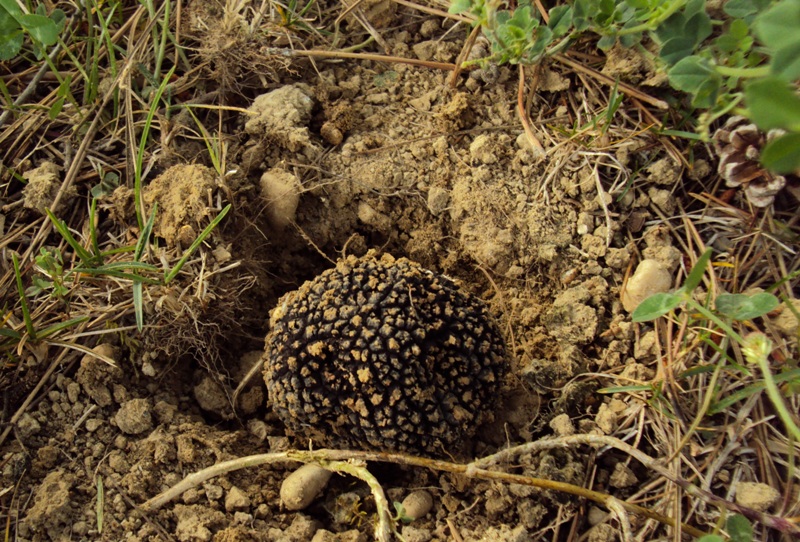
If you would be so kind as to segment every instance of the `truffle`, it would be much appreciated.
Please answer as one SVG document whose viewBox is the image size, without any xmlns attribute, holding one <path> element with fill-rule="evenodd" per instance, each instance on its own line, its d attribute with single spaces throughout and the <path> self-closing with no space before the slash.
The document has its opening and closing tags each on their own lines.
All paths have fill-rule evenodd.
<svg viewBox="0 0 800 542">
<path fill-rule="evenodd" d="M 378 259 L 372 252 L 361 258 L 349 257 L 282 298 L 271 314 L 271 331 L 266 338 L 265 375 L 271 405 L 292 435 L 321 445 L 441 455 L 456 452 L 481 424 L 490 420 L 507 367 L 502 336 L 483 302 L 458 289 L 454 283 L 404 258 L 396 260 L 387 254 Z"/>
</svg>

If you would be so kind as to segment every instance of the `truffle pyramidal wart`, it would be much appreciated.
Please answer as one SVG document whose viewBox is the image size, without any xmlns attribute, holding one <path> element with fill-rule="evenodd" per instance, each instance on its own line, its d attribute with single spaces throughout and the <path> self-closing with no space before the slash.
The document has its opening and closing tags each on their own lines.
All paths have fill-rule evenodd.
<svg viewBox="0 0 800 542">
<path fill-rule="evenodd" d="M 315 445 L 439 455 L 456 452 L 481 424 L 490 421 L 507 368 L 502 336 L 483 302 L 457 288 L 453 282 L 403 258 L 395 259 L 388 255 L 378 258 L 371 252 L 362 258 L 349 257 L 296 290 L 285 295 L 271 314 L 271 331 L 266 338 L 265 375 L 271 406 L 285 424 L 289 433 L 302 441 L 314 440 Z"/>
</svg>

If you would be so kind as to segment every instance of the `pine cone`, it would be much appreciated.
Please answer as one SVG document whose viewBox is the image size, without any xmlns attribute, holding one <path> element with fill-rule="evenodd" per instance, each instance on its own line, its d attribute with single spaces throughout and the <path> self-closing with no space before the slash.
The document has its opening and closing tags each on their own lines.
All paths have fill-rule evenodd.
<svg viewBox="0 0 800 542">
<path fill-rule="evenodd" d="M 772 205 L 775 195 L 786 185 L 786 177 L 773 174 L 762 167 L 759 161 L 761 150 L 768 141 L 779 134 L 779 130 L 765 134 L 742 116 L 735 116 L 728 119 L 724 126 L 718 129 L 713 137 L 716 152 L 719 157 L 718 173 L 725 179 L 727 187 L 742 187 L 747 198 L 753 206 L 763 208 Z"/>
</svg>

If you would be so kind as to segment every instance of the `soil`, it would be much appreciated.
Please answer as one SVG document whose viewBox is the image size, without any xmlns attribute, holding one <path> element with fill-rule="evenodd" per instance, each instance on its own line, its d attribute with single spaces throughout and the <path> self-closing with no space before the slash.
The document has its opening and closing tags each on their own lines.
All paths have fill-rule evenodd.
<svg viewBox="0 0 800 542">
<path fill-rule="evenodd" d="M 545 66 L 529 111 L 547 152 L 543 156 L 528 142 L 518 118 L 516 69 L 496 68 L 489 83 L 465 73 L 451 89 L 448 73 L 424 68 L 353 60 L 300 62 L 278 72 L 268 57 L 251 65 L 274 68 L 262 78 L 246 71 L 257 50 L 236 54 L 241 41 L 221 41 L 212 7 L 190 3 L 188 35 L 208 59 L 209 81 L 237 82 L 241 91 L 231 104 L 246 109 L 224 123 L 225 170 L 217 174 L 205 148 L 179 136 L 166 143 L 144 197 L 148 209 L 158 202 L 154 233 L 165 249 L 186 248 L 227 202 L 233 208 L 173 287 L 146 288 L 146 330 L 106 335 L 95 349 L 116 361 L 116 368 L 91 355 L 69 355 L 2 445 L 4 489 L 18 484 L 16 540 L 201 541 L 359 541 L 372 539 L 374 504 L 364 483 L 336 474 L 318 499 L 303 511 L 287 511 L 279 502 L 280 483 L 298 464 L 285 464 L 241 470 L 206 481 L 154 513 L 140 513 L 136 507 L 196 471 L 227 459 L 312 445 L 286 438 L 282 424 L 269 409 L 264 384 L 257 375 L 236 391 L 259 358 L 276 299 L 349 255 L 361 256 L 371 249 L 410 259 L 455 280 L 461 288 L 484 300 L 501 324 L 511 368 L 493 422 L 478 429 L 469 456 L 482 457 L 504 447 L 555 434 L 585 433 L 610 434 L 634 418 L 640 407 L 629 395 L 612 396 L 595 393 L 600 386 L 643 381 L 654 374 L 653 333 L 633 325 L 620 300 L 622 286 L 641 260 L 653 261 L 673 287 L 683 259 L 664 227 L 650 222 L 675 209 L 706 164 L 698 160 L 689 171 L 652 133 L 635 131 L 613 138 L 590 120 L 605 106 L 595 93 L 608 91 L 554 64 Z M 423 487 L 435 497 L 432 512 L 401 529 L 406 542 L 555 539 L 571 528 L 598 541 L 617 536 L 600 512 L 574 497 L 524 486 L 487 482 L 430 470 L 370 465 L 393 501 Z M 649 474 L 616 454 L 562 448 L 521 458 L 517 473 L 608 490 L 625 499 Z M 391 54 L 454 63 L 464 39 L 437 19 L 389 2 L 372 2 L 369 8 Z M 133 227 L 131 190 L 122 188 L 102 201 L 109 218 Z M 659 85 L 645 64 L 622 54 L 625 67 L 606 70 L 632 82 Z M 547 138 L 554 128 L 575 133 L 560 147 Z M 199 17 L 207 24 L 190 26 Z"/>
</svg>

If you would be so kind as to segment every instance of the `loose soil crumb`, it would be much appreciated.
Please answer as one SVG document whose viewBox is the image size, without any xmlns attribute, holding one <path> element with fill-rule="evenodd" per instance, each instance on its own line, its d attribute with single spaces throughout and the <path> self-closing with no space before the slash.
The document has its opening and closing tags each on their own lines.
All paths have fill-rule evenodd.
<svg viewBox="0 0 800 542">
<path fill-rule="evenodd" d="M 153 231 L 156 235 L 165 239 L 168 245 L 172 246 L 177 242 L 187 248 L 207 224 L 207 219 L 211 212 L 212 196 L 215 186 L 215 174 L 210 168 L 192 164 L 174 166 L 160 175 L 143 189 L 143 198 L 150 211 L 154 203 L 158 205 Z"/>
</svg>

